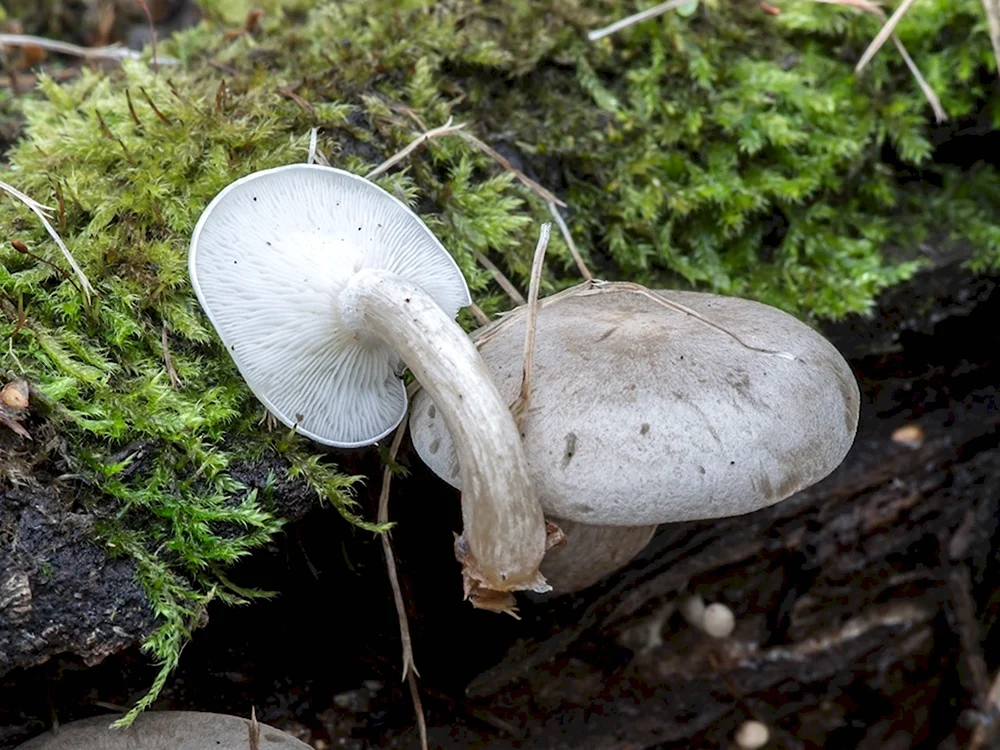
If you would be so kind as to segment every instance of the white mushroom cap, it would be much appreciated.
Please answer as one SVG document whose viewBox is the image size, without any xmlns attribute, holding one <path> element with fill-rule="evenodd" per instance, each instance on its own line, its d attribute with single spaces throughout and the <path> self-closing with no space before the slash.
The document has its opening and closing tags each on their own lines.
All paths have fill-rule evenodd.
<svg viewBox="0 0 1000 750">
<path fill-rule="evenodd" d="M 738 746 L 742 750 L 758 750 L 767 744 L 770 738 L 770 731 L 766 725 L 756 720 L 749 720 L 742 723 L 736 731 L 734 738 Z"/>
<path fill-rule="evenodd" d="M 139 715 L 131 727 L 111 730 L 110 724 L 117 717 L 104 715 L 62 725 L 57 732 L 47 732 L 19 746 L 16 750 L 131 750 L 136 747 L 145 750 L 245 750 L 250 747 L 249 740 L 250 723 L 247 719 L 215 713 L 180 711 L 148 711 Z M 259 750 L 309 750 L 309 746 L 291 735 L 260 723 Z"/>
<path fill-rule="evenodd" d="M 522 427 L 525 454 L 545 514 L 585 524 L 635 526 L 740 515 L 771 505 L 820 480 L 838 466 L 851 446 L 857 427 L 860 396 L 852 370 L 833 346 L 807 325 L 775 308 L 744 299 L 680 291 L 652 292 L 631 284 L 608 283 L 592 287 L 586 285 L 543 300 L 538 316 L 531 409 Z M 475 339 L 501 395 L 510 403 L 519 395 L 525 316 L 523 308 L 478 332 Z M 427 398 L 419 393 L 411 411 L 411 436 L 422 461 L 448 482 L 458 487 L 450 436 Z M 686 307 L 691 315 L 663 301 Z"/>
<path fill-rule="evenodd" d="M 735 616 L 733 612 L 727 605 L 716 602 L 706 606 L 702 616 L 701 626 L 705 633 L 714 638 L 723 639 L 731 635 L 735 628 Z"/>
<path fill-rule="evenodd" d="M 320 165 L 296 164 L 253 173 L 227 186 L 212 201 L 195 227 L 189 257 L 190 275 L 198 298 L 248 385 L 268 410 L 285 425 L 318 442 L 340 448 L 368 445 L 389 434 L 401 422 L 407 404 L 404 386 L 397 375 L 401 363 L 388 344 L 373 336 L 355 335 L 341 327 L 337 298 L 349 279 L 360 269 L 383 269 L 405 278 L 425 291 L 450 318 L 470 302 L 468 288 L 454 260 L 421 220 L 399 200 L 360 176 Z"/>
</svg>

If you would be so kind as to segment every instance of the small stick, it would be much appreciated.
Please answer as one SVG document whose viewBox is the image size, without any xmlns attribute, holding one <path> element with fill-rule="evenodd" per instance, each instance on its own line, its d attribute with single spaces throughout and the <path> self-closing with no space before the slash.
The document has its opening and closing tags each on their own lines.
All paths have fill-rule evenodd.
<svg viewBox="0 0 1000 750">
<path fill-rule="evenodd" d="M 318 120 L 318 114 L 314 106 L 294 91 L 289 87 L 277 87 L 278 93 L 294 102 L 304 110 L 310 114 L 314 121 Z"/>
<path fill-rule="evenodd" d="M 622 19 L 608 26 L 588 33 L 588 39 L 593 42 L 638 23 L 654 18 L 688 3 L 691 0 L 670 0 L 658 5 Z"/>
<path fill-rule="evenodd" d="M 117 44 L 90 48 L 60 41 L 32 35 L 14 34 L 0 34 L 0 45 L 6 45 L 19 47 L 30 46 L 39 47 L 48 51 L 89 59 L 102 59 L 118 61 L 125 59 L 142 59 L 142 53 L 129 49 Z M 165 65 L 176 65 L 180 61 L 171 57 L 161 57 L 158 62 Z"/>
<path fill-rule="evenodd" d="M 539 293 L 545 254 L 550 236 L 551 223 L 544 223 L 541 228 L 533 259 L 529 286 L 528 313 L 524 345 L 521 389 L 519 395 L 510 408 L 519 430 L 522 434 L 523 424 L 530 408 L 532 378 Z"/>
<path fill-rule="evenodd" d="M 577 248 L 567 225 L 561 214 L 557 205 L 549 201 L 548 206 L 549 210 L 555 221 L 583 278 L 587 281 L 592 281 L 593 277 Z"/>
<path fill-rule="evenodd" d="M 471 313 L 481 327 L 490 323 L 490 320 L 486 313 L 477 305 L 473 302 L 468 306 Z"/>
<path fill-rule="evenodd" d="M 498 163 L 502 168 L 511 173 L 524 185 L 548 203 L 554 203 L 558 206 L 566 207 L 565 203 L 548 190 L 516 168 L 508 160 L 487 144 L 467 131 L 459 129 L 464 127 L 464 123 L 454 127 L 455 133 L 471 144 Z M 395 104 L 390 104 L 390 108 L 409 117 L 423 130 L 427 130 L 422 120 L 416 112 L 406 106 Z M 383 165 L 378 168 L 378 172 L 387 168 Z M 401 159 L 407 154 L 401 153 L 397 155 Z M 409 150 L 416 147 L 419 143 L 414 143 Z M 428 131 L 428 134 L 435 131 Z M 368 179 L 373 175 L 369 174 Z"/>
<path fill-rule="evenodd" d="M 561 207 L 568 205 L 551 192 L 513 166 L 509 160 L 487 144 L 467 131 L 461 131 L 458 135 L 484 153 L 489 156 L 507 171 L 513 174 L 521 183 L 548 203 L 553 203 Z"/>
<path fill-rule="evenodd" d="M 431 139 L 456 133 L 466 126 L 463 122 L 453 126 L 453 118 L 449 117 L 446 123 L 440 127 L 425 131 L 406 146 L 367 174 L 365 178 L 370 180 L 386 171 L 404 159 L 421 145 Z"/>
<path fill-rule="evenodd" d="M 500 287 L 507 293 L 516 306 L 524 305 L 526 301 L 525 299 L 513 284 L 493 262 L 484 254 L 477 250 L 474 254 L 478 262 L 486 268 L 491 274 Z"/>
<path fill-rule="evenodd" d="M 388 531 L 380 535 L 394 601 L 399 622 L 402 647 L 403 677 L 408 683 L 417 718 L 422 750 L 428 750 L 426 724 L 416 679 L 419 674 L 414 661 L 411 635 Z M 383 480 L 379 500 L 377 519 L 380 524 L 388 524 L 388 509 L 392 472 L 388 462 L 383 471 Z M 388 457 L 390 462 L 394 461 L 405 433 L 409 415 L 405 415 L 398 428 L 389 449 Z M 416 388 L 412 386 L 408 391 L 409 396 Z"/>
</svg>

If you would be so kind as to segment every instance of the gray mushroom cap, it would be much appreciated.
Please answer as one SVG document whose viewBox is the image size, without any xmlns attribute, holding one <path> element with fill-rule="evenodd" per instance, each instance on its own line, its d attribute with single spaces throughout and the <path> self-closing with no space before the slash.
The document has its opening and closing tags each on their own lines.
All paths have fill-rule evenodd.
<svg viewBox="0 0 1000 750">
<path fill-rule="evenodd" d="M 104 715 L 62 725 L 57 732 L 47 732 L 19 746 L 16 750 L 132 750 L 137 747 L 146 750 L 246 750 L 250 747 L 249 740 L 250 723 L 247 719 L 221 714 L 202 712 L 175 711 L 151 712 L 141 713 L 130 728 L 111 729 L 110 724 L 117 717 Z M 260 723 L 260 750 L 309 750 L 309 746 L 291 735 Z"/>
<path fill-rule="evenodd" d="M 538 315 L 531 408 L 521 430 L 531 476 L 546 515 L 591 525 L 635 526 L 740 515 L 769 506 L 822 479 L 841 463 L 854 440 L 861 396 L 850 368 L 835 348 L 808 325 L 775 308 L 744 299 L 681 291 L 652 292 L 632 284 L 609 283 L 579 287 L 544 300 Z M 478 331 L 475 340 L 502 396 L 512 403 L 520 390 L 525 317 L 523 308 Z M 432 402 L 421 393 L 414 400 L 409 430 L 420 458 L 443 479 L 458 487 L 452 442 Z"/>
</svg>

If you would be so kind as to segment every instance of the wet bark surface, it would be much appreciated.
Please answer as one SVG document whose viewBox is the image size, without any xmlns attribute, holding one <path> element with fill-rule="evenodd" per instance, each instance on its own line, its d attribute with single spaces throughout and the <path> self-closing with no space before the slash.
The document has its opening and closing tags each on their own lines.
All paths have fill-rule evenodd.
<svg viewBox="0 0 1000 750">
<path fill-rule="evenodd" d="M 580 595 L 522 605 L 522 621 L 473 610 L 464 603 L 449 540 L 460 524 L 456 493 L 423 470 L 406 446 L 401 459 L 413 472 L 393 486 L 391 515 L 400 523 L 393 536 L 411 623 L 433 745 L 445 748 L 649 748 L 730 747 L 739 723 L 754 717 L 771 727 L 772 747 L 941 748 L 991 747 L 992 716 L 988 695 L 1000 653 L 993 631 L 1000 595 L 994 592 L 998 561 L 993 549 L 1000 498 L 1000 298 L 995 279 L 974 277 L 950 259 L 886 295 L 877 314 L 824 329 L 850 360 L 862 386 L 863 404 L 858 440 L 844 464 L 824 482 L 772 508 L 740 518 L 665 526 L 630 567 Z M 399 681 L 399 639 L 379 544 L 364 532 L 349 534 L 332 511 L 314 510 L 236 572 L 237 581 L 278 590 L 279 598 L 244 609 L 211 608 L 208 626 L 198 631 L 158 706 L 248 713 L 252 704 L 263 721 L 293 732 L 321 747 L 418 747 L 411 706 Z M 44 653 L 71 652 L 30 668 L 15 669 L 0 680 L 0 744 L 8 747 L 50 725 L 128 705 L 149 685 L 154 670 L 134 646 L 89 667 L 130 640 L 89 641 L 82 635 L 95 630 L 70 595 L 63 617 L 80 625 L 78 643 L 54 640 Z M 73 523 L 58 523 L 59 542 L 36 496 L 14 494 L 4 505 L 30 537 L 80 558 L 60 560 L 59 568 L 80 573 L 37 590 L 31 573 L 33 603 L 64 587 L 78 587 L 99 609 L 118 596 L 117 617 L 131 613 L 127 633 L 141 633 L 143 605 L 123 564 L 104 561 L 94 546 L 77 542 Z M 733 636 L 716 641 L 691 627 L 676 610 L 680 598 L 691 592 L 732 607 L 738 622 Z M 366 451 L 336 458 L 345 470 L 378 477 L 379 455 Z M 7 613 L 0 641 L 9 650 L 20 631 Z M 373 518 L 378 485 L 372 480 L 362 498 Z M 5 581 L 17 578 L 19 568 L 0 559 Z M 15 580 L 6 611 L 21 612 Z"/>
</svg>

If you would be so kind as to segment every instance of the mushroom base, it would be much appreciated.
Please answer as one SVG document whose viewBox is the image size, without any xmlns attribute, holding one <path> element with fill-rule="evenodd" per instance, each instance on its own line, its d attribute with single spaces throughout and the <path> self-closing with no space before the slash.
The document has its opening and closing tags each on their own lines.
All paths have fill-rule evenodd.
<svg viewBox="0 0 1000 750">
<path fill-rule="evenodd" d="M 565 543 L 555 546 L 547 552 L 541 567 L 542 573 L 552 588 L 551 596 L 573 593 L 589 587 L 628 564 L 651 540 L 658 526 L 600 526 L 583 524 L 563 519 L 551 518 L 565 536 Z"/>
</svg>

